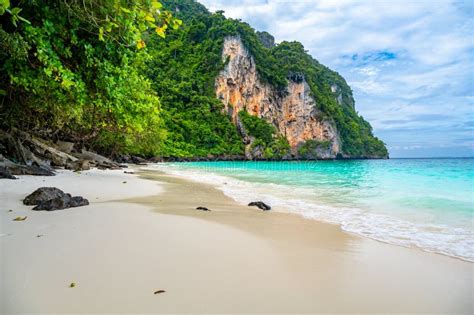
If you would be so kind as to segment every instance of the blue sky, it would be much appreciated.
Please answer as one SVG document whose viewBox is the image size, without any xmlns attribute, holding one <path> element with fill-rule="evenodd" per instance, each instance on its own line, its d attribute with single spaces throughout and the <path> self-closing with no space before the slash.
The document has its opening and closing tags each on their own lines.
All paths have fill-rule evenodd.
<svg viewBox="0 0 474 315">
<path fill-rule="evenodd" d="M 212 11 L 224 10 L 226 16 L 243 20 L 258 30 L 265 30 L 275 36 L 277 42 L 288 40 L 299 40 L 315 58 L 344 76 L 353 90 L 357 111 L 373 125 L 375 134 L 387 144 L 392 157 L 461 156 L 474 156 L 474 1 L 375 0 L 371 1 L 323 0 L 198 0 Z"/>
</svg>

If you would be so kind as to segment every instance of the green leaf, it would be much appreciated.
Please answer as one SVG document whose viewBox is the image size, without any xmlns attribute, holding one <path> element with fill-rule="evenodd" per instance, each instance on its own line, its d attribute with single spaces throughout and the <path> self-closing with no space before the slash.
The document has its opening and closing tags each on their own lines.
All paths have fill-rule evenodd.
<svg viewBox="0 0 474 315">
<path fill-rule="evenodd" d="M 19 20 L 20 20 L 26 23 L 31 25 L 31 22 L 28 20 L 20 16 L 17 16 Z"/>
<path fill-rule="evenodd" d="M 11 14 L 14 15 L 18 15 L 19 11 L 20 13 L 22 9 L 18 7 L 13 8 L 11 10 Z"/>
<path fill-rule="evenodd" d="M 146 46 L 144 41 L 143 40 L 139 40 L 136 45 L 138 49 L 141 49 L 145 47 Z"/>
<path fill-rule="evenodd" d="M 150 22 L 155 22 L 155 18 L 150 14 L 148 14 L 145 16 L 145 20 L 146 20 Z"/>
<path fill-rule="evenodd" d="M 155 29 L 155 31 L 160 37 L 165 38 L 166 34 L 165 36 L 165 32 L 163 28 L 158 27 L 158 28 Z"/>
<path fill-rule="evenodd" d="M 154 9 L 158 10 L 162 8 L 162 4 L 159 2 L 155 0 L 152 0 L 151 4 L 153 9 Z"/>
<path fill-rule="evenodd" d="M 182 25 L 182 20 L 176 19 L 175 18 L 172 22 L 172 27 L 175 31 L 176 30 Z"/>
<path fill-rule="evenodd" d="M 3 15 L 5 12 L 10 6 L 10 1 L 8 0 L 0 0 L 0 15 Z"/>
<path fill-rule="evenodd" d="M 129 9 L 122 7 L 120 8 L 123 12 L 128 13 L 130 14 L 131 12 Z"/>
</svg>

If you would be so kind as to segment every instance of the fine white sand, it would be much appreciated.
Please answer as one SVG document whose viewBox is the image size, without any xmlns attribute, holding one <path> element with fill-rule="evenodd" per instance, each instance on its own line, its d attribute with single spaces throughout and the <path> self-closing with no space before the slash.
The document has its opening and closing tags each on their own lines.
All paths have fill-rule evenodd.
<svg viewBox="0 0 474 315">
<path fill-rule="evenodd" d="M 445 256 L 384 244 L 343 233 L 338 227 L 282 213 L 266 212 L 237 204 L 212 187 L 149 171 L 139 177 L 119 171 L 92 170 L 79 174 L 62 170 L 56 177 L 37 177 L 23 176 L 18 180 L 0 180 L 0 313 L 148 313 L 169 312 L 208 313 L 212 312 L 229 313 L 267 312 L 272 313 L 321 312 L 473 313 L 473 264 Z M 91 206 L 49 212 L 35 212 L 20 202 L 25 196 L 40 186 L 54 186 L 89 199 Z M 196 205 L 212 208 L 211 212 L 195 211 Z M 29 216 L 25 221 L 12 221 L 16 216 Z M 155 290 L 167 290 L 154 296 Z M 68 288 L 72 281 L 77 287 Z"/>
</svg>

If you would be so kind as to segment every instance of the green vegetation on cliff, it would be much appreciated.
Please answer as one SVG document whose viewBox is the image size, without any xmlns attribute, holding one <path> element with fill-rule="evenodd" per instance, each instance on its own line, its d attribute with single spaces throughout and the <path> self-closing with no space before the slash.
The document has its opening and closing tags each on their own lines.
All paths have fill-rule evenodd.
<svg viewBox="0 0 474 315">
<path fill-rule="evenodd" d="M 221 12 L 209 13 L 203 5 L 191 0 L 143 0 L 131 2 L 122 0 L 20 1 L 0 0 L 0 128 L 16 127 L 55 139 L 69 139 L 82 142 L 103 152 L 114 154 L 127 153 L 181 157 L 243 155 L 244 146 L 236 128 L 222 111 L 223 105 L 215 98 L 214 79 L 224 66 L 221 57 L 224 37 L 238 34 L 254 57 L 260 77 L 283 92 L 289 79 L 298 81 L 303 75 L 308 83 L 322 115 L 336 123 L 341 137 L 343 153 L 352 156 L 385 156 L 387 152 L 382 142 L 373 136 L 370 125 L 355 112 L 351 90 L 341 76 L 320 64 L 304 51 L 300 43 L 287 41 L 273 46 L 273 39 L 267 32 L 257 33 L 246 23 L 225 18 Z M 251 118 L 246 117 L 247 122 L 255 128 L 257 140 L 264 142 L 265 158 L 280 158 L 288 153 L 288 142 Z M 341 103 L 336 102 L 336 95 L 331 90 L 332 85 L 338 85 Z"/>
<path fill-rule="evenodd" d="M 247 111 L 239 111 L 239 117 L 244 127 L 246 132 L 251 136 L 262 141 L 266 145 L 270 145 L 273 141 L 273 136 L 276 132 L 274 126 L 268 123 L 262 119 L 255 116 L 250 115 Z"/>
<path fill-rule="evenodd" d="M 152 47 L 161 57 L 153 59 L 154 63 L 150 68 L 155 76 L 151 77 L 157 87 L 156 89 L 161 96 L 168 93 L 160 93 L 160 86 L 163 80 L 167 80 L 179 96 L 176 101 L 186 100 L 189 93 L 194 93 L 214 99 L 214 79 L 223 66 L 221 59 L 222 44 L 226 36 L 238 35 L 254 57 L 258 73 L 263 80 L 283 91 L 287 85 L 288 79 L 297 80 L 303 75 L 309 85 L 317 103 L 318 108 L 326 118 L 334 120 L 340 133 L 344 154 L 357 157 L 368 156 L 387 156 L 387 151 L 383 143 L 373 135 L 371 127 L 355 110 L 351 89 L 339 74 L 329 69 L 310 56 L 299 42 L 283 42 L 277 45 L 271 45 L 272 38 L 266 32 L 258 33 L 247 24 L 237 20 L 226 19 L 221 12 L 209 13 L 206 8 L 192 0 L 164 0 L 166 7 L 184 21 L 184 27 L 172 32 L 164 41 L 159 41 Z M 333 85 L 338 86 L 337 95 L 331 91 Z M 166 67 L 166 62 L 171 62 L 174 66 Z M 170 103 L 169 107 L 176 109 L 175 103 Z M 179 107 L 187 113 L 189 107 Z M 335 99 L 340 94 L 340 105 Z M 191 89 L 181 89 L 177 86 L 184 86 Z M 237 148 L 237 144 L 233 144 L 231 148 Z M 162 64 L 155 64 L 159 59 Z M 166 103 L 162 96 L 162 104 Z"/>
<path fill-rule="evenodd" d="M 260 148 L 263 152 L 263 157 L 267 159 L 280 159 L 289 155 L 290 153 L 290 146 L 287 139 L 284 136 L 278 135 L 275 127 L 261 118 L 251 115 L 245 111 L 239 111 L 239 118 L 247 135 L 254 138 L 254 141 L 251 146 L 252 149 Z"/>
</svg>

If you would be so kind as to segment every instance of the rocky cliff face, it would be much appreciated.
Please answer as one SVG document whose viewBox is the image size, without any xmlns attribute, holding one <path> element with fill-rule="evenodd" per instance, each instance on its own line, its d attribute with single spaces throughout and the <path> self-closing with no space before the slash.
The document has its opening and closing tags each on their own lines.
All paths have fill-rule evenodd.
<svg viewBox="0 0 474 315">
<path fill-rule="evenodd" d="M 298 149 L 309 140 L 313 140 L 315 144 L 324 143 L 329 145 L 314 146 L 312 158 L 334 158 L 341 150 L 340 139 L 335 124 L 331 121 L 324 119 L 316 107 L 316 102 L 310 93 L 310 89 L 303 76 L 296 74 L 291 76 L 286 91 L 278 91 L 273 87 L 261 81 L 258 76 L 254 59 L 245 47 L 239 37 L 227 37 L 224 42 L 223 53 L 223 58 L 227 63 L 216 79 L 215 86 L 217 97 L 223 102 L 226 112 L 237 126 L 240 126 L 238 112 L 244 110 L 251 114 L 259 117 L 274 125 L 280 134 L 286 137 L 291 147 L 292 156 L 298 157 Z M 336 99 L 337 97 L 338 86 L 333 86 Z"/>
</svg>

